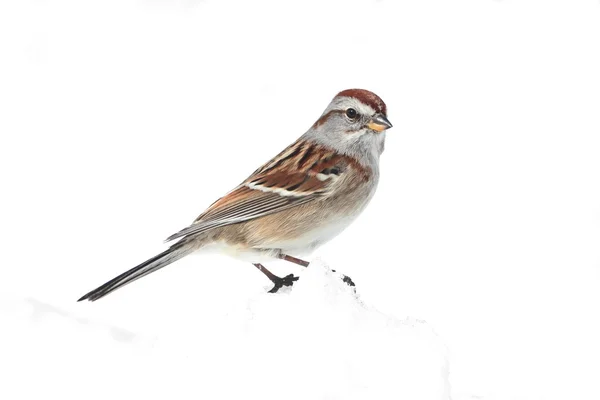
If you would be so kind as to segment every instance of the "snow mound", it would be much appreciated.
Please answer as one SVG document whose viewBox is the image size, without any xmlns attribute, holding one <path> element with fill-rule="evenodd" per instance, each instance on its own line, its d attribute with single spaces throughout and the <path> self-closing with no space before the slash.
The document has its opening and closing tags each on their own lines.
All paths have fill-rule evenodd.
<svg viewBox="0 0 600 400">
<path fill-rule="evenodd" d="M 240 370 L 250 369 L 254 359 L 270 359 L 268 373 L 271 390 L 275 393 L 286 394 L 285 398 L 314 399 L 448 399 L 447 368 L 444 348 L 438 338 L 425 323 L 415 320 L 397 320 L 363 304 L 354 288 L 343 282 L 343 277 L 318 261 L 311 263 L 290 292 L 272 296 L 262 295 L 251 301 L 247 311 L 244 340 L 249 354 Z M 250 375 L 244 384 L 258 392 L 265 385 Z"/>
<path fill-rule="evenodd" d="M 245 303 L 246 307 L 230 311 L 222 319 L 206 320 L 198 325 L 174 325 L 158 337 L 97 323 L 36 300 L 2 301 L 4 308 L 1 319 L 6 322 L 0 345 L 4 360 L 2 374 L 6 379 L 0 390 L 0 398 L 24 398 L 162 398 L 183 399 L 192 398 L 231 399 L 449 399 L 448 370 L 444 347 L 426 323 L 411 319 L 399 320 L 381 313 L 363 303 L 353 288 L 342 281 L 343 276 L 317 261 L 304 271 L 294 287 L 274 295 L 262 293 Z"/>
</svg>

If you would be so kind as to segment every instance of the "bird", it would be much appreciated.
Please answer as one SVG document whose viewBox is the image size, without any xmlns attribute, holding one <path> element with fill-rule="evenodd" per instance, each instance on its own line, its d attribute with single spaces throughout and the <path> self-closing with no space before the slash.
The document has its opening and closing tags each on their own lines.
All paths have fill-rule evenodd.
<svg viewBox="0 0 600 400">
<path fill-rule="evenodd" d="M 274 293 L 284 286 L 291 286 L 299 278 L 291 274 L 281 278 L 263 266 L 264 260 L 282 259 L 305 267 L 310 263 L 294 256 L 308 254 L 337 235 L 353 222 L 371 200 L 377 188 L 380 175 L 379 160 L 384 148 L 386 131 L 393 126 L 387 116 L 387 107 L 381 98 L 372 92 L 364 89 L 347 89 L 338 93 L 313 125 L 298 139 L 254 172 L 238 186 L 214 202 L 187 227 L 168 237 L 165 242 L 173 242 L 168 249 L 116 277 L 81 297 L 78 301 L 95 301 L 196 251 L 214 247 L 237 258 L 249 261 L 269 278 L 274 286 L 269 292 Z M 349 278 L 343 280 L 354 285 Z"/>
</svg>

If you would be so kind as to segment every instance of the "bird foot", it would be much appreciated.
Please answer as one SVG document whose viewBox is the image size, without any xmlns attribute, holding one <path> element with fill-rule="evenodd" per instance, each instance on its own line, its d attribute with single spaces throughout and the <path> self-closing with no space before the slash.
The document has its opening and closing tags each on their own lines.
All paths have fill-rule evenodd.
<svg viewBox="0 0 600 400">
<path fill-rule="evenodd" d="M 290 274 L 282 278 L 276 277 L 274 278 L 276 279 L 272 279 L 274 286 L 269 292 L 270 293 L 274 293 L 278 292 L 278 290 L 284 286 L 292 286 L 294 282 L 298 280 L 299 278 L 300 277 L 296 277 L 292 274 Z"/>
<path fill-rule="evenodd" d="M 355 284 L 349 276 L 342 274 L 342 281 L 347 284 L 347 285 L 351 287 L 355 287 L 356 286 Z M 332 270 L 332 272 L 336 272 L 336 270 Z"/>
<path fill-rule="evenodd" d="M 348 285 L 348 286 L 355 287 L 355 284 L 349 276 L 345 275 L 343 275 L 342 281 Z"/>
</svg>

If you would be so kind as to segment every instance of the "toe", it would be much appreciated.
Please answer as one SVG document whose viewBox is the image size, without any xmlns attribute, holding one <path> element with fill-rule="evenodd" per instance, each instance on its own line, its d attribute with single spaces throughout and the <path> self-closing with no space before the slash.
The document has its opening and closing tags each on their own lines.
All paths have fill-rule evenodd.
<svg viewBox="0 0 600 400">
<path fill-rule="evenodd" d="M 349 276 L 343 275 L 343 282 L 352 287 L 356 286 L 355 285 L 355 284 Z"/>
</svg>

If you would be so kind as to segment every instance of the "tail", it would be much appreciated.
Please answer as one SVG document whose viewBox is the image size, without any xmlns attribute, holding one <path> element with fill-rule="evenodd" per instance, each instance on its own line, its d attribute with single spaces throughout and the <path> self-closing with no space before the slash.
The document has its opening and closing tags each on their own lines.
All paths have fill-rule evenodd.
<svg viewBox="0 0 600 400">
<path fill-rule="evenodd" d="M 86 300 L 95 301 L 128 284 L 136 280 L 154 272 L 182 258 L 195 250 L 194 246 L 177 243 L 169 249 L 155 256 L 135 267 L 127 271 L 81 297 L 78 301 Z"/>
</svg>

